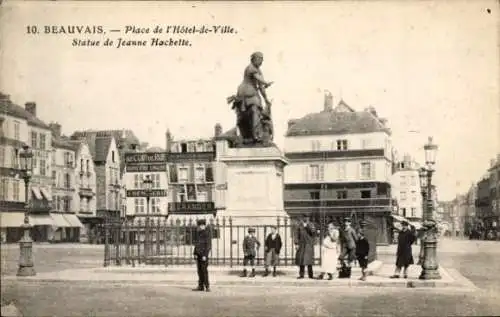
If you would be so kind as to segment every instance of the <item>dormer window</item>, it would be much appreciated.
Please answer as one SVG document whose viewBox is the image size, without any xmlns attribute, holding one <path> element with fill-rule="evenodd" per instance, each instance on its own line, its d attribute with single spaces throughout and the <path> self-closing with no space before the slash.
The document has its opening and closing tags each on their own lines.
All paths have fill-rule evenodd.
<svg viewBox="0 0 500 317">
<path fill-rule="evenodd" d="M 345 140 L 337 140 L 337 150 L 342 151 L 344 151 L 348 149 L 348 144 L 347 140 L 343 139 Z"/>
<path fill-rule="evenodd" d="M 115 160 L 115 151 L 112 151 L 112 161 L 114 164 Z"/>
<path fill-rule="evenodd" d="M 205 149 L 204 142 L 198 142 L 196 145 L 196 152 L 201 152 L 205 151 Z"/>
<path fill-rule="evenodd" d="M 181 152 L 183 153 L 186 153 L 187 151 L 187 145 L 186 143 L 182 143 L 180 144 L 181 148 Z"/>
</svg>

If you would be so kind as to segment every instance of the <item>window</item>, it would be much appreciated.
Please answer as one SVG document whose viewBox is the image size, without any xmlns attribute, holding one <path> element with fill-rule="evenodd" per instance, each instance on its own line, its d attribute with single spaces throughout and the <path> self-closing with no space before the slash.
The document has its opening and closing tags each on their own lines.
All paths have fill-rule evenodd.
<svg viewBox="0 0 500 317">
<path fill-rule="evenodd" d="M 64 152 L 64 165 L 68 167 L 73 167 L 73 153 L 69 152 Z"/>
<path fill-rule="evenodd" d="M 65 212 L 69 212 L 71 208 L 71 198 L 69 197 L 64 197 L 64 210 Z"/>
<path fill-rule="evenodd" d="M 115 151 L 112 151 L 112 161 L 114 164 L 115 160 Z"/>
<path fill-rule="evenodd" d="M 14 168 L 19 168 L 18 154 L 18 150 L 14 148 L 12 148 L 12 152 L 11 167 Z"/>
<path fill-rule="evenodd" d="M 90 164 L 89 160 L 86 160 L 86 172 L 89 173 L 90 172 L 89 165 Z"/>
<path fill-rule="evenodd" d="M 0 167 L 5 167 L 5 147 L 0 147 Z"/>
<path fill-rule="evenodd" d="M 44 150 L 46 149 L 46 135 L 42 133 L 40 133 L 40 148 Z"/>
<path fill-rule="evenodd" d="M 343 139 L 345 140 L 337 140 L 337 150 L 347 150 L 348 146 L 347 140 Z"/>
<path fill-rule="evenodd" d="M 19 201 L 20 199 L 20 181 L 18 180 L 14 180 L 13 183 L 13 200 L 15 201 Z"/>
<path fill-rule="evenodd" d="M 315 140 L 311 142 L 312 147 L 312 151 L 319 151 L 321 147 L 320 141 Z"/>
<path fill-rule="evenodd" d="M 313 191 L 309 193 L 310 195 L 310 199 L 313 200 L 319 200 L 320 198 L 320 192 L 318 191 Z"/>
<path fill-rule="evenodd" d="M 197 201 L 202 202 L 207 202 L 208 200 L 208 193 L 205 191 L 199 191 L 201 192 L 197 192 Z"/>
<path fill-rule="evenodd" d="M 188 142 L 188 152 L 195 152 L 196 148 L 195 149 L 195 144 L 194 142 L 190 142 L 189 144 Z"/>
<path fill-rule="evenodd" d="M 370 148 L 371 144 L 371 140 L 369 139 L 363 139 L 362 142 L 362 149 L 366 149 Z"/>
<path fill-rule="evenodd" d="M 401 178 L 400 185 L 402 186 L 406 186 L 407 184 L 406 180 L 406 176 L 401 176 Z"/>
<path fill-rule="evenodd" d="M 52 171 L 52 182 L 53 186 L 56 186 L 57 185 L 56 181 L 57 183 L 57 173 L 56 171 Z"/>
<path fill-rule="evenodd" d="M 135 213 L 138 214 L 143 213 L 145 212 L 144 199 L 142 198 L 136 198 L 134 199 Z"/>
<path fill-rule="evenodd" d="M 186 192 L 185 185 L 181 185 L 177 194 L 177 196 L 178 202 L 182 202 L 186 201 Z"/>
<path fill-rule="evenodd" d="M 405 191 L 401 191 L 400 194 L 400 198 L 403 202 L 404 201 L 407 199 L 407 193 Z"/>
<path fill-rule="evenodd" d="M 205 169 L 204 165 L 197 165 L 195 169 L 195 182 L 196 182 L 200 183 L 205 182 Z"/>
<path fill-rule="evenodd" d="M 169 166 L 169 175 L 170 183 L 176 183 L 178 182 L 177 171 L 176 165 L 172 164 L 170 165 Z"/>
<path fill-rule="evenodd" d="M 40 159 L 40 175 L 42 176 L 46 176 L 48 171 L 47 172 L 46 160 L 44 159 Z"/>
<path fill-rule="evenodd" d="M 346 164 L 344 163 L 339 163 L 338 166 L 338 179 L 345 179 L 346 177 Z"/>
<path fill-rule="evenodd" d="M 337 199 L 347 199 L 347 191 L 343 190 L 341 191 L 337 191 Z"/>
<path fill-rule="evenodd" d="M 416 176 L 411 176 L 411 184 L 412 186 L 416 186 L 417 185 Z"/>
<path fill-rule="evenodd" d="M 8 179 L 6 178 L 2 178 L 0 182 L 0 199 L 5 201 L 8 200 Z"/>
<path fill-rule="evenodd" d="M 157 189 L 161 188 L 160 178 L 160 174 L 151 174 L 152 182 L 153 182 L 152 184 L 152 188 L 156 188 Z"/>
<path fill-rule="evenodd" d="M 16 140 L 20 140 L 20 123 L 19 121 L 15 121 L 13 122 L 14 126 L 14 139 Z"/>
<path fill-rule="evenodd" d="M 186 167 L 179 167 L 178 180 L 180 182 L 187 182 L 188 180 L 188 168 Z"/>
<path fill-rule="evenodd" d="M 369 190 L 362 190 L 361 193 L 361 197 L 362 199 L 371 198 L 371 191 Z"/>
<path fill-rule="evenodd" d="M 134 188 L 137 189 L 141 189 L 143 185 L 142 181 L 143 181 L 142 177 L 142 173 L 141 175 L 139 174 L 135 174 L 134 177 Z"/>
<path fill-rule="evenodd" d="M 370 179 L 372 174 L 371 163 L 369 162 L 365 162 L 361 163 L 361 178 L 364 179 Z"/>
<path fill-rule="evenodd" d="M 155 198 L 151 198 L 151 204 L 150 209 L 151 207 L 150 213 L 154 214 L 155 213 L 160 213 L 160 198 L 156 197 Z"/>
<path fill-rule="evenodd" d="M 414 208 L 413 206 L 411 209 L 411 217 L 417 217 L 416 210 L 415 206 Z"/>
<path fill-rule="evenodd" d="M 69 173 L 66 173 L 65 176 L 64 187 L 68 189 L 71 188 L 71 178 Z"/>
<path fill-rule="evenodd" d="M 187 151 L 187 145 L 188 144 L 184 143 L 179 144 L 181 145 L 181 151 L 182 153 L 186 153 Z"/>
<path fill-rule="evenodd" d="M 324 178 L 324 166 L 322 165 L 310 165 L 310 179 L 313 180 L 323 180 Z"/>
<path fill-rule="evenodd" d="M 408 216 L 406 214 L 406 208 L 401 208 L 402 216 L 404 217 Z"/>
<path fill-rule="evenodd" d="M 205 178 L 206 182 L 214 182 L 213 168 L 211 164 L 209 163 L 205 165 Z"/>
<path fill-rule="evenodd" d="M 82 159 L 80 159 L 80 173 L 83 173 L 84 171 L 84 160 Z"/>
<path fill-rule="evenodd" d="M 37 140 L 37 133 L 33 131 L 31 133 L 31 144 L 32 148 L 37 148 L 38 143 Z"/>
<path fill-rule="evenodd" d="M 187 200 L 190 201 L 196 201 L 197 197 L 196 196 L 196 186 L 193 184 L 187 184 L 186 186 L 187 196 Z"/>
<path fill-rule="evenodd" d="M 204 152 L 205 150 L 204 142 L 198 142 L 196 145 L 196 151 L 199 152 Z"/>
<path fill-rule="evenodd" d="M 418 201 L 417 200 L 417 195 L 416 191 L 412 191 L 411 194 L 413 203 L 414 202 Z"/>
<path fill-rule="evenodd" d="M 206 144 L 206 151 L 208 152 L 212 152 L 214 151 L 214 147 L 212 143 L 210 142 Z"/>
</svg>

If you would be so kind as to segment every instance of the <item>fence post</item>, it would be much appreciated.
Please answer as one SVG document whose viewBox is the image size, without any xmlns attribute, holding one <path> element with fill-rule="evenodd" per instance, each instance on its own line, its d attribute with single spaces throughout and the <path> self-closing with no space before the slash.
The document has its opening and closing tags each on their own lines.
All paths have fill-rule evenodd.
<svg viewBox="0 0 500 317">
<path fill-rule="evenodd" d="M 125 217 L 124 224 L 125 242 L 125 254 L 126 252 L 125 259 L 127 265 L 130 265 L 130 237 L 129 223 L 127 219 Z"/>
<path fill-rule="evenodd" d="M 285 262 L 285 266 L 287 266 L 288 262 L 288 218 L 285 217 L 284 220 L 284 240 L 285 254 L 284 258 Z"/>
<path fill-rule="evenodd" d="M 109 236 L 109 229 L 107 225 L 108 220 L 107 217 L 103 220 L 105 220 L 103 227 L 105 236 L 105 240 L 104 257 L 104 267 L 106 267 L 109 265 L 110 255 Z"/>
<path fill-rule="evenodd" d="M 226 249 L 227 245 L 226 240 L 226 220 L 225 216 L 223 216 L 222 221 L 222 234 L 220 230 L 219 232 L 220 236 L 221 234 L 223 238 L 222 245 L 223 243 L 223 263 L 225 266 L 226 262 Z"/>
<path fill-rule="evenodd" d="M 172 254 L 172 261 L 171 263 L 173 266 L 175 257 L 174 254 L 174 250 L 175 240 L 176 230 L 174 226 L 174 220 L 172 219 L 171 218 L 169 232 L 171 240 L 170 245 L 171 250 Z"/>
<path fill-rule="evenodd" d="M 160 232 L 160 218 L 157 218 L 156 229 L 156 254 L 157 256 L 161 256 L 160 251 L 160 244 L 161 246 L 160 237 L 161 239 Z"/>
<path fill-rule="evenodd" d="M 140 265 L 142 261 L 141 252 L 141 248 L 142 232 L 143 228 L 142 223 L 142 219 L 140 218 L 138 218 L 137 225 L 137 254 L 138 264 Z"/>
<path fill-rule="evenodd" d="M 217 249 L 216 254 L 216 263 L 219 264 L 220 259 L 219 252 L 220 234 L 219 217 L 215 218 L 215 229 L 214 229 L 216 233 L 216 245 Z"/>
<path fill-rule="evenodd" d="M 166 268 L 168 265 L 168 244 L 167 225 L 167 218 L 164 218 L 163 225 L 163 235 L 164 251 L 165 253 L 164 264 Z"/>
<path fill-rule="evenodd" d="M 229 237 L 230 257 L 230 268 L 234 267 L 233 266 L 233 247 L 232 243 L 233 239 L 233 230 L 232 221 L 232 217 L 229 217 Z"/>
<path fill-rule="evenodd" d="M 120 252 L 121 238 L 121 234 L 122 230 L 121 225 L 121 221 L 117 220 L 119 221 L 114 221 L 114 222 L 113 226 L 115 230 L 113 230 L 115 238 L 115 250 L 116 256 L 115 261 L 116 265 L 122 266 L 121 265 L 121 256 Z"/>
</svg>

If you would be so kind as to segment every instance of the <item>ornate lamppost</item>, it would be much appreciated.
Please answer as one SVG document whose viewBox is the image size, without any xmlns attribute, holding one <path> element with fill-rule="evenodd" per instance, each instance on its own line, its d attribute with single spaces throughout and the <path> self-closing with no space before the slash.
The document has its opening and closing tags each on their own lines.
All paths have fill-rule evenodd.
<svg viewBox="0 0 500 317">
<path fill-rule="evenodd" d="M 146 175 L 144 180 L 143 181 L 143 185 L 145 190 L 146 200 L 146 222 L 145 229 L 146 227 L 145 234 L 145 251 L 146 257 L 149 253 L 150 249 L 150 238 L 152 238 L 148 235 L 150 234 L 149 229 L 150 223 L 149 212 L 150 206 L 149 208 L 150 203 L 152 184 L 153 182 L 150 176 L 151 175 Z"/>
<path fill-rule="evenodd" d="M 423 252 L 422 271 L 419 279 L 429 280 L 434 279 L 441 279 L 437 257 L 437 237 L 438 231 L 437 224 L 434 218 L 432 194 L 432 176 L 434 172 L 434 169 L 436 154 L 438 147 L 433 141 L 432 137 L 428 137 L 428 143 L 424 146 L 425 154 L 425 166 L 419 172 L 421 184 L 424 185 L 422 190 L 425 207 L 423 211 L 423 228 L 424 232 L 423 237 Z"/>
<path fill-rule="evenodd" d="M 422 201 L 421 205 L 422 209 L 422 224 L 425 222 L 426 218 L 427 196 L 427 170 L 425 167 L 421 167 L 418 171 L 419 172 L 419 176 L 421 192 Z M 424 237 L 421 232 L 425 229 L 422 227 L 420 230 L 419 234 L 420 238 L 420 247 L 418 265 L 423 265 L 424 259 L 424 242 L 423 244 Z"/>
<path fill-rule="evenodd" d="M 32 162 L 33 154 L 31 149 L 26 144 L 20 154 L 21 169 L 23 176 L 25 188 L 25 212 L 24 223 L 22 226 L 24 233 L 19 243 L 20 247 L 20 251 L 19 266 L 17 276 L 32 276 L 36 275 L 34 267 L 33 255 L 32 251 L 33 243 L 30 236 L 31 226 L 29 223 L 29 208 L 30 210 L 29 201 L 29 184 L 32 173 L 33 166 Z"/>
</svg>

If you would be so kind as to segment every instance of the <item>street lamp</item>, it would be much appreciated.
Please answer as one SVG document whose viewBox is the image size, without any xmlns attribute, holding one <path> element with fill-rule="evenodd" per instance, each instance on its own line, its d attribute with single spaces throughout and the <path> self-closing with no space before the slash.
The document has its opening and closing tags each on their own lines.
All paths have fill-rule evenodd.
<svg viewBox="0 0 500 317">
<path fill-rule="evenodd" d="M 426 167 L 419 170 L 419 175 L 422 188 L 422 194 L 424 210 L 423 215 L 423 228 L 424 232 L 423 237 L 422 251 L 421 252 L 423 260 L 421 261 L 422 267 L 422 271 L 419 279 L 429 280 L 434 279 L 441 279 L 437 257 L 437 225 L 433 215 L 432 186 L 432 176 L 434 169 L 436 154 L 438 147 L 433 141 L 432 137 L 428 137 L 428 143 L 424 146 L 425 154 L 425 162 Z"/>
<path fill-rule="evenodd" d="M 29 199 L 28 201 L 29 193 L 29 184 L 32 173 L 33 166 L 32 162 L 33 154 L 29 146 L 25 145 L 19 155 L 20 157 L 21 169 L 24 181 L 25 189 L 25 209 L 24 224 L 21 226 L 24 232 L 24 234 L 19 243 L 20 245 L 20 251 L 19 266 L 17 276 L 32 276 L 36 275 L 33 259 L 32 249 L 33 243 L 30 234 L 31 225 L 29 223 Z"/>
<path fill-rule="evenodd" d="M 143 185 L 145 190 L 146 200 L 146 220 L 145 241 L 145 252 L 146 256 L 148 255 L 150 250 L 149 249 L 150 245 L 149 240 L 150 239 L 149 232 L 150 221 L 149 216 L 149 207 L 151 195 L 151 191 L 153 182 L 150 176 L 151 175 L 146 175 L 144 180 L 143 181 Z"/>
</svg>

